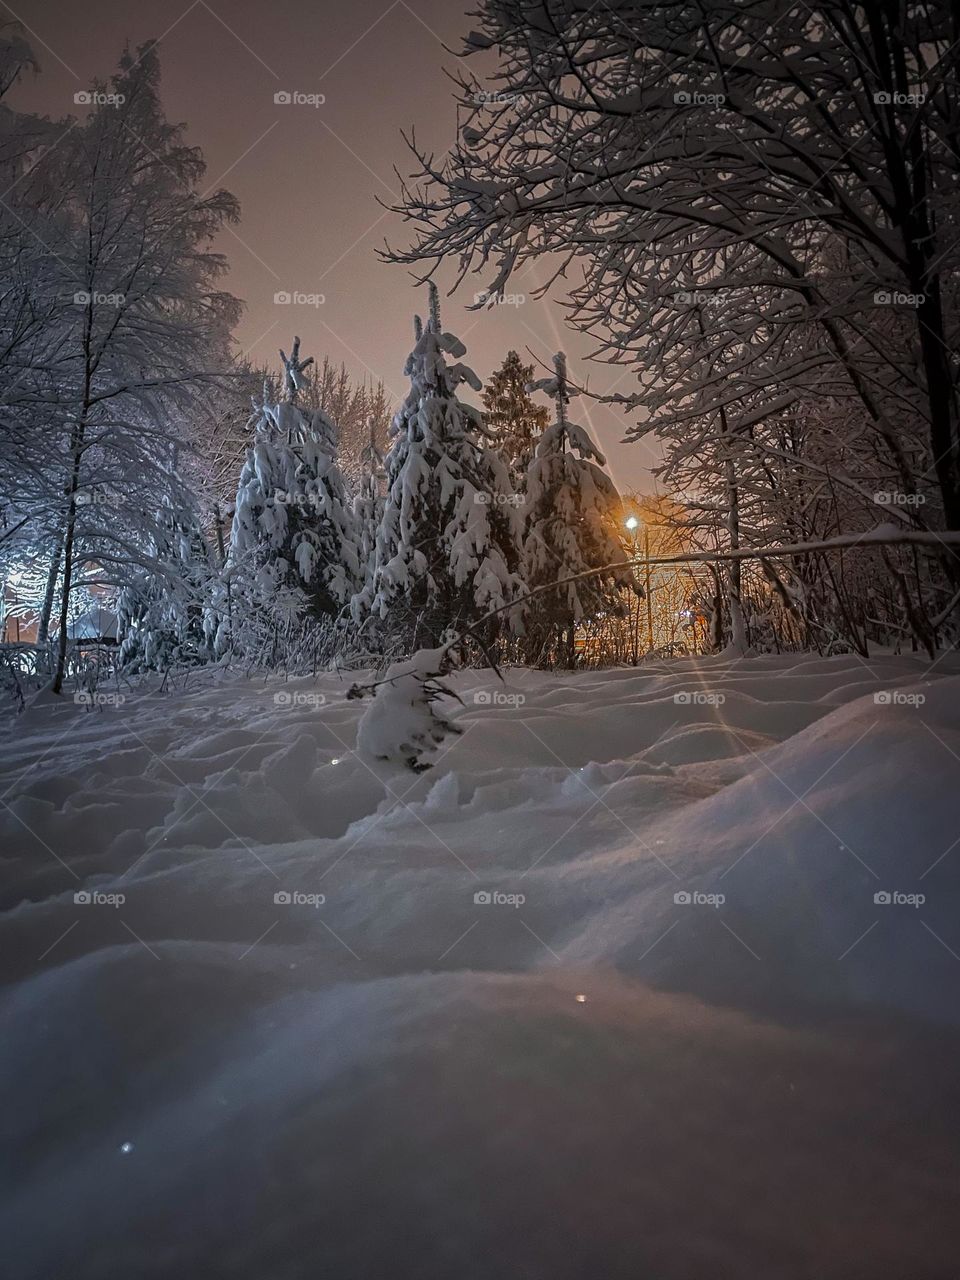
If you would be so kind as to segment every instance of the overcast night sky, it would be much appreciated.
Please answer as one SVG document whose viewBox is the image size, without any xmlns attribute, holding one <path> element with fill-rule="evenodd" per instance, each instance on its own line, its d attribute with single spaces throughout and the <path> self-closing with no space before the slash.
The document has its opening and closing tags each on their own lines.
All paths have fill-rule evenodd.
<svg viewBox="0 0 960 1280">
<path fill-rule="evenodd" d="M 74 93 L 111 74 L 124 45 L 160 38 L 164 103 L 169 119 L 187 122 L 189 141 L 201 147 L 208 161 L 208 183 L 230 189 L 241 201 L 242 222 L 221 240 L 231 268 L 226 286 L 246 303 L 237 338 L 250 357 L 275 367 L 277 348 L 300 332 L 306 353 L 344 361 L 353 372 L 382 378 L 396 400 L 404 393 L 403 362 L 411 344 L 413 311 L 425 309 L 406 268 L 382 264 L 376 252 L 386 238 L 403 243 L 408 228 L 377 204 L 377 197 L 391 203 L 400 193 L 393 166 L 405 174 L 412 168 L 400 131 L 415 126 L 418 140 L 441 155 L 453 141 L 457 112 L 445 68 L 454 67 L 461 38 L 471 25 L 461 6 L 448 0 L 354 0 L 351 4 L 247 0 L 98 0 L 95 23 L 76 0 L 33 0 L 32 6 L 2 6 L 27 26 L 42 72 L 10 95 L 14 105 L 60 117 L 85 110 L 74 105 Z M 472 280 L 445 303 L 444 324 L 466 341 L 469 362 L 484 380 L 511 346 L 544 362 L 562 345 L 571 356 L 573 375 L 596 389 L 632 390 L 631 376 L 580 361 L 590 345 L 566 330 L 557 302 L 535 301 L 482 314 L 465 311 L 475 292 Z M 645 444 L 621 445 L 624 415 L 580 400 L 577 414 L 590 423 L 621 487 L 649 485 L 650 450 Z M 273 302 L 277 291 L 324 295 L 323 306 L 280 307 Z M 281 90 L 326 96 L 323 106 L 275 105 L 274 94 Z"/>
</svg>

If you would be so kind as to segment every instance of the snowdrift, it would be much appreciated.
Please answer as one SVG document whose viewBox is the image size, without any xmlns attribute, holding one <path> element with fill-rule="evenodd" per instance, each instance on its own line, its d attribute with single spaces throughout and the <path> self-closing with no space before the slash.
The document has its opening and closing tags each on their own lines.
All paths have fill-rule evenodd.
<svg viewBox="0 0 960 1280">
<path fill-rule="evenodd" d="M 456 676 L 459 728 L 435 768 L 420 777 L 356 755 L 357 704 L 345 701 L 346 680 L 252 682 L 216 677 L 168 698 L 137 688 L 101 710 L 38 703 L 0 742 L 4 984 L 0 996 L 4 1143 L 13 1157 L 2 1222 L 8 1275 L 336 1277 L 751 1277 L 950 1276 L 956 1258 L 957 1050 L 960 1039 L 957 784 L 960 779 L 960 662 L 948 655 L 934 665 L 908 658 L 694 660 L 602 674 L 509 673 L 505 689 L 483 672 Z"/>
</svg>

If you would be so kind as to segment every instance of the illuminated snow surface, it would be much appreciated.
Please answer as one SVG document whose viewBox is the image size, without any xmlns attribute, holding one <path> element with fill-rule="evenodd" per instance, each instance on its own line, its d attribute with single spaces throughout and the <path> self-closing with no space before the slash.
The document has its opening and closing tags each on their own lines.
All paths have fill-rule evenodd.
<svg viewBox="0 0 960 1280">
<path fill-rule="evenodd" d="M 453 680 L 465 703 L 452 714 L 465 731 L 426 775 L 363 762 L 352 752 L 363 704 L 344 700 L 348 680 L 257 681 L 206 675 L 163 697 L 141 685 L 101 711 L 38 704 L 3 732 L 0 838 L 3 860 L 2 1123 L 10 1182 L 2 1201 L 5 1277 L 207 1277 L 465 1280 L 946 1277 L 956 1275 L 960 1027 L 960 659 L 883 658 L 688 660 L 602 674 L 464 673 Z"/>
</svg>

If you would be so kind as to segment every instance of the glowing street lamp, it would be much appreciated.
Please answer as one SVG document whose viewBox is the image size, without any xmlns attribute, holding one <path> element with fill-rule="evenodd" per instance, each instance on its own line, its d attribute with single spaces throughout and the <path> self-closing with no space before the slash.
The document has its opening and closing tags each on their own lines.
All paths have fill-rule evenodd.
<svg viewBox="0 0 960 1280">
<path fill-rule="evenodd" d="M 650 550 L 649 543 L 649 527 L 644 524 L 645 591 L 647 610 L 648 652 L 652 651 L 653 645 L 653 623 L 652 614 Z M 631 514 L 624 522 L 625 528 L 632 534 L 634 560 L 637 556 L 639 530 L 641 526 L 641 520 L 635 515 Z M 639 603 L 638 601 L 634 633 L 634 642 L 633 665 L 637 665 L 638 657 Z"/>
</svg>

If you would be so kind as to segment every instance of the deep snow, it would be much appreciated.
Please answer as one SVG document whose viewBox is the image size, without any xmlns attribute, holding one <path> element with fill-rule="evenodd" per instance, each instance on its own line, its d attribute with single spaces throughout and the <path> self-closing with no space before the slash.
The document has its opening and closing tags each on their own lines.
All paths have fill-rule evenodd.
<svg viewBox="0 0 960 1280">
<path fill-rule="evenodd" d="M 500 1278 L 943 1277 L 956 1275 L 960 938 L 960 659 L 940 658 L 691 660 L 599 674 L 463 673 L 452 679 L 465 703 L 437 766 L 421 777 L 358 757 L 353 750 L 362 705 L 343 697 L 354 677 L 290 681 L 200 677 L 170 696 L 133 688 L 95 710 L 37 703 L 0 740 L 2 865 L 2 1122 L 12 1178 L 0 1227 L 10 1277 L 186 1276 Z"/>
</svg>

